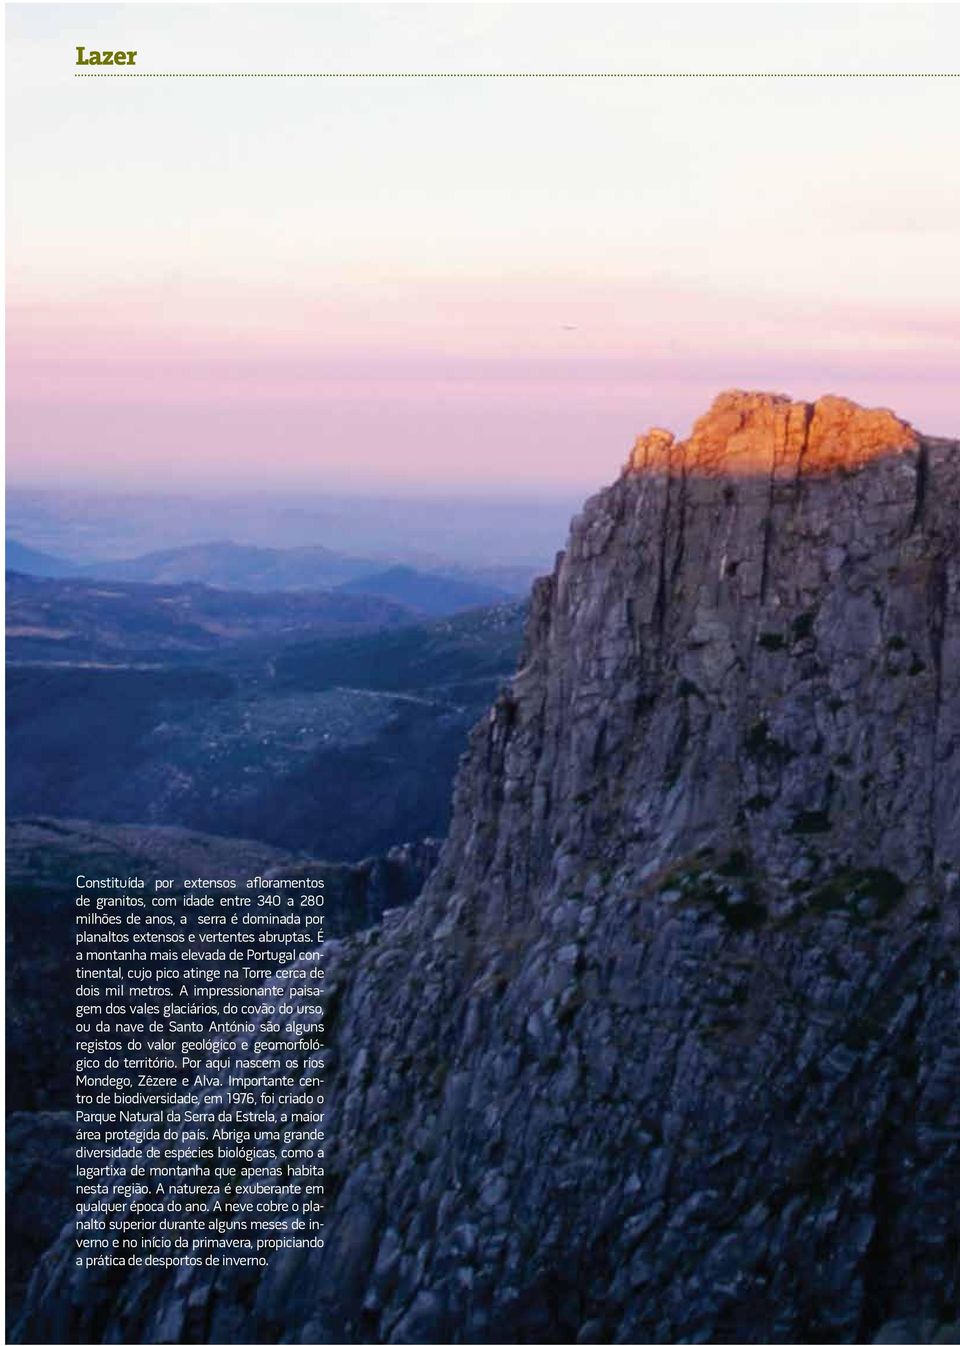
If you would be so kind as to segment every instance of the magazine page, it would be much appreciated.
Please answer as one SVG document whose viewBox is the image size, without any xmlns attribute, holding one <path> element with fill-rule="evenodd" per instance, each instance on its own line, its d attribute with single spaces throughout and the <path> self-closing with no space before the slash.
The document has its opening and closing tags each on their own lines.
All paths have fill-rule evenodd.
<svg viewBox="0 0 960 1346">
<path fill-rule="evenodd" d="M 8 32 L 6 1037 L 7 1341 L 22 1343 L 947 1343 L 960 1341 L 960 266 L 960 9 L 939 4 L 12 3 Z"/>
</svg>

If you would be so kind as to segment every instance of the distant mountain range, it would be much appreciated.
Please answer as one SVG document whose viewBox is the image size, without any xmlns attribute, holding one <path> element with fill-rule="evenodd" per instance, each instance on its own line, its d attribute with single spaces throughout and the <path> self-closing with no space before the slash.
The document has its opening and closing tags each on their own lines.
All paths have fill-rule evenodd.
<svg viewBox="0 0 960 1346">
<path fill-rule="evenodd" d="M 282 549 L 241 545 L 228 540 L 153 551 L 131 559 L 105 561 L 84 566 L 83 573 L 92 577 L 155 583 L 202 582 L 216 587 L 237 588 L 257 592 L 291 589 L 328 589 L 379 568 L 377 563 L 350 557 L 319 545 Z"/>
<path fill-rule="evenodd" d="M 78 568 L 75 564 L 65 559 L 25 545 L 9 537 L 6 541 L 6 569 L 40 577 L 62 577 L 75 574 Z"/>
<path fill-rule="evenodd" d="M 379 572 L 348 581 L 337 588 L 339 593 L 365 594 L 402 605 L 426 616 L 444 616 L 455 612 L 507 601 L 515 596 L 501 588 L 456 576 L 423 572 L 407 566 L 395 566 Z"/>
<path fill-rule="evenodd" d="M 480 571 L 423 569 L 407 565 L 384 566 L 383 561 L 349 556 L 321 546 L 276 549 L 218 541 L 154 551 L 137 557 L 79 564 L 8 539 L 6 546 L 6 570 L 43 578 L 75 577 L 79 579 L 158 585 L 202 584 L 217 589 L 241 590 L 254 594 L 294 591 L 340 591 L 349 596 L 374 596 L 399 605 L 420 616 L 440 616 L 508 600 L 527 593 L 533 572 L 521 566 L 497 567 Z"/>
<path fill-rule="evenodd" d="M 59 489 L 27 490 L 11 485 L 6 493 L 8 535 L 52 555 L 71 558 L 79 565 L 96 564 L 107 558 L 127 558 L 162 549 L 192 547 L 222 538 L 256 548 L 313 548 L 318 544 L 351 557 L 376 558 L 371 571 L 396 563 L 431 570 L 507 566 L 546 571 L 565 538 L 569 519 L 580 506 L 579 492 L 563 497 L 477 495 L 457 497 L 331 493 L 319 487 L 284 496 L 262 489 L 255 495 L 232 495 L 226 481 L 216 497 Z"/>
<path fill-rule="evenodd" d="M 376 596 L 335 591 L 263 593 L 224 590 L 201 584 L 147 584 L 73 577 L 54 579 L 7 572 L 7 660 L 17 663 L 97 663 L 113 665 L 163 661 L 227 650 L 243 643 L 264 641 L 273 646 L 280 640 L 352 635 L 409 623 L 414 618 L 408 609 Z"/>
</svg>

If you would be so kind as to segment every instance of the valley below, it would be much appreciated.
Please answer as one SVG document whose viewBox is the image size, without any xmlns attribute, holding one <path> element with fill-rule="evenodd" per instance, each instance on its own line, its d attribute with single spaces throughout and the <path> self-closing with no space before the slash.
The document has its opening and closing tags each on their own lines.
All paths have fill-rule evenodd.
<svg viewBox="0 0 960 1346">
<path fill-rule="evenodd" d="M 406 841 L 445 834 L 454 772 L 471 726 L 516 664 L 523 623 L 523 604 L 504 604 L 426 621 L 386 600 L 328 594 L 253 595 L 192 586 L 101 585 L 91 581 L 35 579 L 13 575 L 8 578 L 8 817 L 45 815 L 111 822 L 179 826 L 308 851 L 332 860 L 357 860 Z"/>
</svg>

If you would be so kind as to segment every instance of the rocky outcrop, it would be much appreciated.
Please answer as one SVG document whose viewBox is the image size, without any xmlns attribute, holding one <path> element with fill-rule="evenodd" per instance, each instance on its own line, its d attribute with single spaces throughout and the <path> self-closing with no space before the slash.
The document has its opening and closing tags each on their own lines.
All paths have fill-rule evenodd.
<svg viewBox="0 0 960 1346">
<path fill-rule="evenodd" d="M 945 1323 L 957 1318 L 960 1136 L 960 907 L 960 445 L 919 435 L 895 417 L 828 397 L 811 406 L 761 394 L 724 395 L 682 445 L 660 430 L 640 440 L 620 481 L 588 502 L 551 577 L 536 584 L 521 669 L 475 732 L 457 783 L 453 824 L 437 870 L 414 906 L 328 949 L 326 1248 L 278 1252 L 262 1274 L 202 1268 L 177 1274 L 76 1270 L 68 1228 L 34 1277 L 20 1340 L 189 1341 L 514 1342 L 871 1340 L 889 1322 Z"/>
<path fill-rule="evenodd" d="M 920 440 L 913 428 L 886 409 L 866 409 L 844 398 L 826 396 L 811 404 L 767 394 L 732 391 L 718 397 L 709 412 L 698 420 L 689 439 L 677 444 L 671 431 L 655 428 L 637 440 L 627 470 L 645 472 L 666 470 L 702 474 L 767 475 L 784 481 L 806 475 L 855 470 L 874 458 L 919 448 Z"/>
<path fill-rule="evenodd" d="M 76 1165 L 76 1122 L 74 1112 L 14 1112 L 6 1118 L 6 1184 L 5 1188 L 6 1278 L 5 1296 L 8 1316 L 18 1311 L 27 1282 L 39 1257 L 55 1239 L 65 1221 L 71 1219 L 75 1204 L 74 1172 Z"/>
</svg>

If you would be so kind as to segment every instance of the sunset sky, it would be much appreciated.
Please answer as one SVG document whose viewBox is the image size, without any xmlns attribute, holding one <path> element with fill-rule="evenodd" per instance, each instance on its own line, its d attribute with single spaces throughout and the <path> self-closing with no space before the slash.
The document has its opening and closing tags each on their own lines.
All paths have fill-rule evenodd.
<svg viewBox="0 0 960 1346">
<path fill-rule="evenodd" d="M 75 46 L 138 49 L 137 71 L 945 71 L 960 69 L 960 8 L 934 5 L 174 5 L 9 6 L 8 467 L 10 484 L 158 489 L 362 487 L 426 491 L 567 491 L 600 487 L 615 473 L 635 435 L 654 422 L 683 431 L 720 389 L 740 385 L 813 396 L 829 390 L 895 409 L 929 432 L 960 434 L 960 157 L 956 149 L 960 80 L 407 80 L 75 79 Z"/>
</svg>

